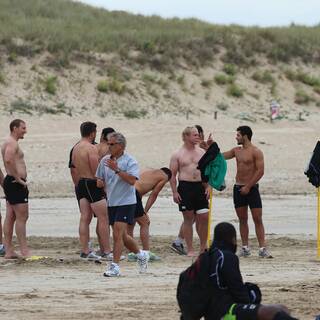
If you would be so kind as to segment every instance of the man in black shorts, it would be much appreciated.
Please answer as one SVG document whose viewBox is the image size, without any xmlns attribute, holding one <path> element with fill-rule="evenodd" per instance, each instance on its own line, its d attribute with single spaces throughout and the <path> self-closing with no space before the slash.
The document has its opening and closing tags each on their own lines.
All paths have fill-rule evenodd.
<svg viewBox="0 0 320 320">
<path fill-rule="evenodd" d="M 5 246 L 5 259 L 17 258 L 12 242 L 12 237 L 14 225 L 20 247 L 21 254 L 24 258 L 30 256 L 30 251 L 27 245 L 26 230 L 26 225 L 29 215 L 28 198 L 29 192 L 26 180 L 27 178 L 27 171 L 23 153 L 18 143 L 19 140 L 23 138 L 27 131 L 25 122 L 20 119 L 15 119 L 10 124 L 10 134 L 1 147 L 1 151 L 5 168 L 7 175 L 4 180 L 3 185 L 6 201 L 6 216 L 4 224 Z"/>
<path fill-rule="evenodd" d="M 4 246 L 2 242 L 2 224 L 1 207 L 1 201 L 0 204 L 0 257 L 5 255 L 5 251 Z M 3 186 L 4 176 L 0 168 L 0 184 L 2 188 Z"/>
<path fill-rule="evenodd" d="M 264 173 L 264 160 L 262 151 L 251 143 L 252 131 L 250 127 L 246 126 L 241 126 L 237 128 L 236 139 L 239 146 L 234 148 L 229 151 L 223 153 L 225 159 L 229 159 L 236 158 L 237 167 L 236 182 L 233 190 L 234 204 L 237 215 L 239 219 L 240 231 L 242 242 L 242 247 L 239 253 L 240 256 L 246 257 L 251 254 L 248 242 L 249 233 L 248 220 L 248 207 L 250 208 L 259 245 L 258 255 L 263 258 L 273 258 L 266 248 L 265 233 L 262 217 L 262 205 L 260 196 L 258 183 Z"/>
<path fill-rule="evenodd" d="M 182 314 L 181 319 L 186 320 L 197 320 L 203 317 L 206 320 L 298 320 L 289 315 L 288 309 L 282 305 L 261 305 L 261 293 L 259 289 L 256 285 L 248 284 L 244 284 L 240 270 L 239 263 L 239 259 L 236 254 L 237 241 L 236 238 L 236 231 L 232 224 L 226 222 L 222 222 L 215 226 L 213 242 L 209 250 L 202 254 L 194 264 L 181 274 L 177 292 L 178 303 Z M 201 298 L 206 299 L 204 303 L 200 302 L 196 304 L 197 297 L 201 294 L 199 290 L 205 290 L 206 296 Z M 199 274 L 202 277 L 200 281 Z"/>
<path fill-rule="evenodd" d="M 136 196 L 137 203 L 136 204 L 135 219 L 135 223 L 132 225 L 128 225 L 128 233 L 132 238 L 133 236 L 134 227 L 136 222 L 140 225 L 140 238 L 142 243 L 142 247 L 149 255 L 150 261 L 156 260 L 160 259 L 154 253 L 150 252 L 149 239 L 149 228 L 150 226 L 149 211 L 156 200 L 160 192 L 166 184 L 170 179 L 172 175 L 171 170 L 168 168 L 164 167 L 160 169 L 149 169 L 145 170 L 140 174 L 140 178 L 135 182 Z M 149 192 L 151 192 L 146 202 L 145 208 L 144 206 L 143 208 L 142 197 Z M 136 257 L 133 253 L 129 253 L 128 256 L 129 261 L 132 261 L 136 259 Z"/>
<path fill-rule="evenodd" d="M 76 193 L 79 204 L 81 215 L 80 220 L 79 231 L 81 247 L 81 252 L 80 257 L 91 260 L 100 258 L 88 247 L 89 237 L 89 227 L 94 211 L 94 213 L 97 218 L 97 226 L 99 237 L 100 250 L 102 256 L 108 256 L 111 251 L 109 236 L 109 226 L 105 196 L 103 185 L 99 186 L 95 175 L 95 171 L 98 166 L 99 160 L 98 149 L 93 145 L 96 135 L 96 124 L 91 122 L 85 122 L 80 125 L 81 138 L 80 142 L 75 145 L 72 152 L 71 161 L 71 173 L 73 180 L 76 185 Z"/>
</svg>

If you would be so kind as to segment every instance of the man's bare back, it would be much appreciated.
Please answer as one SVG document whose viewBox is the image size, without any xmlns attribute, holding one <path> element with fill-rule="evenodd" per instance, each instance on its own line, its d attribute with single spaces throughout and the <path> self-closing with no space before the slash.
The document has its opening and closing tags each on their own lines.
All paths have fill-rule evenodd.
<svg viewBox="0 0 320 320">
<path fill-rule="evenodd" d="M 141 172 L 139 180 L 136 181 L 135 186 L 141 197 L 142 196 L 151 191 L 159 184 L 165 185 L 168 181 L 168 176 L 160 169 L 148 169 Z"/>
<path fill-rule="evenodd" d="M 96 146 L 91 143 L 87 141 L 81 141 L 74 147 L 72 157 L 72 162 L 77 172 L 77 176 L 83 178 L 95 179 L 95 173 L 99 158 L 98 153 Z"/>
</svg>

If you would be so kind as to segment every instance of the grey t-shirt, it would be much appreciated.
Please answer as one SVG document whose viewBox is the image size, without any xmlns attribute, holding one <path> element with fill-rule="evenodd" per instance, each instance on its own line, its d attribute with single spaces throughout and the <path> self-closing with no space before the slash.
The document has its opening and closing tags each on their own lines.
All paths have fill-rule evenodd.
<svg viewBox="0 0 320 320">
<path fill-rule="evenodd" d="M 108 205 L 109 207 L 135 204 L 136 200 L 135 187 L 126 182 L 117 174 L 111 169 L 107 167 L 105 163 L 107 159 L 110 159 L 110 155 L 106 155 L 106 156 L 102 158 L 98 166 L 96 173 L 96 177 L 105 181 Z M 120 170 L 125 172 L 139 179 L 139 169 L 137 161 L 133 157 L 126 153 L 124 153 L 121 157 L 117 159 L 117 164 Z"/>
</svg>

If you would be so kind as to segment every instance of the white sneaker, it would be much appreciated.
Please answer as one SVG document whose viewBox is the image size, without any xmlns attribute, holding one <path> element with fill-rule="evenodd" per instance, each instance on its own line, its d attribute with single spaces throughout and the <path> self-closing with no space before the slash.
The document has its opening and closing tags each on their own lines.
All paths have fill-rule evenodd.
<svg viewBox="0 0 320 320">
<path fill-rule="evenodd" d="M 240 257 L 247 257 L 251 255 L 250 249 L 246 247 L 242 247 L 239 252 L 238 255 Z"/>
<path fill-rule="evenodd" d="M 92 251 L 87 254 L 86 254 L 82 252 L 80 254 L 80 258 L 85 259 L 91 261 L 96 261 L 101 259 L 101 256 L 97 255 L 94 251 Z"/>
<path fill-rule="evenodd" d="M 260 248 L 258 253 L 259 257 L 264 258 L 273 258 L 273 256 L 269 253 L 265 247 L 261 248 Z"/>
<path fill-rule="evenodd" d="M 143 251 L 137 254 L 137 262 L 140 274 L 141 273 L 146 273 L 147 271 L 148 266 L 149 254 L 144 251 Z"/>
<path fill-rule="evenodd" d="M 120 269 L 118 264 L 111 262 L 108 266 L 106 270 L 103 275 L 106 277 L 116 277 L 120 276 Z"/>
</svg>

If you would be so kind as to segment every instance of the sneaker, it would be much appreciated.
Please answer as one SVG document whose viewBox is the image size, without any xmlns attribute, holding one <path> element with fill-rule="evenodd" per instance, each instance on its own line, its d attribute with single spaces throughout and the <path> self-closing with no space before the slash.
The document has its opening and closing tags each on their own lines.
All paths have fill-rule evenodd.
<svg viewBox="0 0 320 320">
<path fill-rule="evenodd" d="M 101 259 L 105 261 L 113 261 L 113 252 L 108 252 L 110 253 L 105 253 L 101 254 Z M 125 259 L 125 256 L 123 255 L 120 256 L 120 261 Z"/>
<path fill-rule="evenodd" d="M 3 257 L 5 254 L 5 250 L 4 245 L 0 245 L 0 257 Z"/>
<path fill-rule="evenodd" d="M 154 253 L 150 251 L 149 252 L 149 261 L 159 261 L 162 259 Z"/>
<path fill-rule="evenodd" d="M 136 262 L 137 260 L 137 255 L 135 253 L 131 252 L 129 253 L 128 254 L 128 262 Z"/>
<path fill-rule="evenodd" d="M 266 248 L 260 248 L 259 251 L 258 255 L 260 256 L 258 257 L 265 258 L 273 258 L 273 256 L 268 252 Z"/>
<path fill-rule="evenodd" d="M 250 249 L 246 247 L 242 247 L 239 252 L 238 255 L 240 257 L 247 257 L 251 255 Z"/>
<path fill-rule="evenodd" d="M 187 255 L 187 252 L 186 252 L 182 243 L 178 245 L 174 242 L 173 242 L 170 247 L 171 249 L 172 250 L 180 255 Z"/>
<path fill-rule="evenodd" d="M 118 264 L 112 262 L 112 263 L 109 264 L 106 270 L 103 274 L 105 277 L 116 277 L 120 276 L 120 269 Z"/>
<path fill-rule="evenodd" d="M 141 253 L 137 254 L 137 262 L 140 274 L 141 273 L 146 273 L 147 271 L 148 266 L 149 254 L 143 251 Z"/>
<path fill-rule="evenodd" d="M 87 254 L 83 252 L 80 253 L 80 258 L 85 259 L 89 261 L 96 261 L 101 260 L 101 256 L 97 255 L 94 251 L 92 251 Z"/>
</svg>

